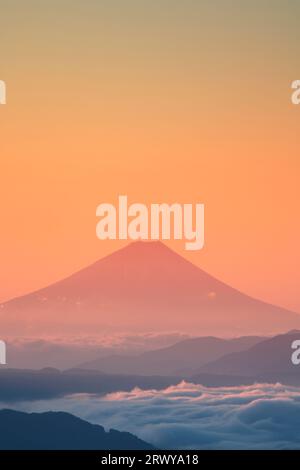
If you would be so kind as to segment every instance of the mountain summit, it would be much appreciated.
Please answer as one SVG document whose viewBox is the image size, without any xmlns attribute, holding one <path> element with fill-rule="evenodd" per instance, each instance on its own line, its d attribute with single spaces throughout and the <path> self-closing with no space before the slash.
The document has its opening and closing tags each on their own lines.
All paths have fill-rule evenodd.
<svg viewBox="0 0 300 470">
<path fill-rule="evenodd" d="M 231 336 L 261 334 L 272 334 L 300 327 L 300 315 L 254 299 L 224 284 L 183 258 L 160 242 L 135 242 L 61 281 L 33 293 L 9 301 L 0 306 L 2 334 L 62 334 L 85 333 L 130 332 L 135 333 L 148 331 L 159 332 L 181 331 L 195 335 L 212 335 Z"/>
</svg>

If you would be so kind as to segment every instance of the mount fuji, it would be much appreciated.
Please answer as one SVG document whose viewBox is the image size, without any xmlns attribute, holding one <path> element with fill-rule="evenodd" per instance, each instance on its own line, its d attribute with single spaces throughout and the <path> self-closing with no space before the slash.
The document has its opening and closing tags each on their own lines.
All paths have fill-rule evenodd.
<svg viewBox="0 0 300 470">
<path fill-rule="evenodd" d="M 208 274 L 179 255 L 160 242 L 135 242 L 64 279 L 38 291 L 11 300 L 0 305 L 0 323 L 2 335 L 20 335 L 71 334 L 75 333 L 98 334 L 118 332 L 161 332 L 179 331 L 197 336 L 212 335 L 219 336 L 266 335 L 279 333 L 296 328 L 300 329 L 300 314 L 251 298 Z"/>
</svg>

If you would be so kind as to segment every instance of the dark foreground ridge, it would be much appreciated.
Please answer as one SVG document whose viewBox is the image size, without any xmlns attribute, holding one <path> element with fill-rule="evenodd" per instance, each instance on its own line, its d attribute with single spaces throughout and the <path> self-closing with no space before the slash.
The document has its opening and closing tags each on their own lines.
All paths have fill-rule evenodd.
<svg viewBox="0 0 300 470">
<path fill-rule="evenodd" d="M 65 412 L 27 413 L 10 410 L 0 410 L 0 450 L 150 450 L 154 448 L 151 445 L 139 439 L 135 436 L 129 433 L 112 430 L 105 432 L 104 428 L 98 425 L 94 425 Z"/>
</svg>

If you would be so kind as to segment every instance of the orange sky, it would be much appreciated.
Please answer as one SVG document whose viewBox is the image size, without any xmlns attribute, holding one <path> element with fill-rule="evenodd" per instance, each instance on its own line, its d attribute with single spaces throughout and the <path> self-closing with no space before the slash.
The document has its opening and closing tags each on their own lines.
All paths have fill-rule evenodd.
<svg viewBox="0 0 300 470">
<path fill-rule="evenodd" d="M 299 130 L 300 108 L 290 103 L 290 83 L 299 77 L 299 30 L 295 16 L 300 9 L 289 1 L 285 8 L 276 0 L 270 13 L 266 1 L 238 8 L 239 3 L 233 1 L 230 8 L 220 8 L 220 2 L 187 2 L 184 7 L 176 0 L 171 9 L 169 1 L 141 6 L 135 1 L 129 1 L 126 10 L 118 0 L 116 9 L 105 1 L 101 6 L 90 0 L 83 2 L 55 1 L 43 6 L 31 0 L 24 7 L 14 0 L 3 1 L 3 16 L 6 20 L 0 38 L 0 78 L 7 82 L 9 104 L 0 107 L 0 150 L 1 166 L 0 299 L 4 300 L 48 284 L 71 273 L 121 246 L 118 242 L 101 242 L 95 237 L 96 207 L 101 202 L 116 202 L 119 194 L 127 194 L 131 202 L 150 204 L 156 202 L 204 203 L 206 207 L 206 245 L 203 251 L 196 253 L 185 252 L 180 241 L 171 246 L 215 276 L 251 295 L 300 311 L 300 300 L 298 283 L 300 262 L 299 181 Z"/>
</svg>

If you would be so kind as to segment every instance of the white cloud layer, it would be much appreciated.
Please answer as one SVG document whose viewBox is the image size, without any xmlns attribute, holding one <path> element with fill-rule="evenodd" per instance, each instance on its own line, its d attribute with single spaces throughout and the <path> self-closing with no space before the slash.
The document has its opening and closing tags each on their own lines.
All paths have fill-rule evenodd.
<svg viewBox="0 0 300 470">
<path fill-rule="evenodd" d="M 250 386 L 213 388 L 183 382 L 176 386 L 170 387 L 162 391 L 152 390 L 142 391 L 136 388 L 131 392 L 116 392 L 103 397 L 87 395 L 75 395 L 57 400 L 36 402 L 30 405 L 32 411 L 56 410 L 67 411 L 94 423 L 101 424 L 105 427 L 130 432 L 162 449 L 300 449 L 299 425 L 300 421 L 300 388 L 286 386 L 279 384 L 258 384 Z M 28 403 L 17 408 L 28 411 Z"/>
</svg>

